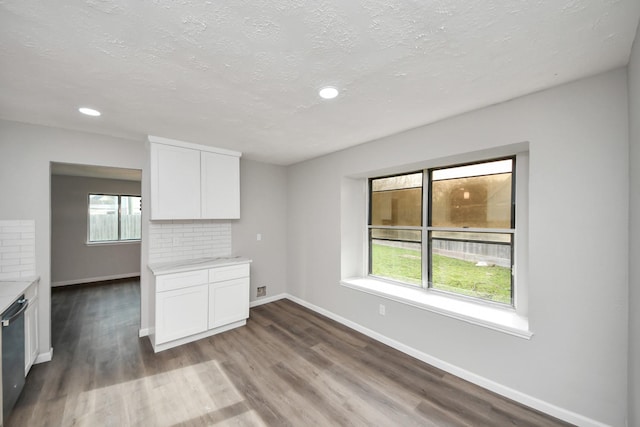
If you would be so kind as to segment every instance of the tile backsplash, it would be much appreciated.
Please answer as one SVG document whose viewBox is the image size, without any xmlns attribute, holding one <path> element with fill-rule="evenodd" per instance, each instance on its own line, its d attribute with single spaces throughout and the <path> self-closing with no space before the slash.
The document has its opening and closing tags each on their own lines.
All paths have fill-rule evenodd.
<svg viewBox="0 0 640 427">
<path fill-rule="evenodd" d="M 155 221 L 150 223 L 149 230 L 149 263 L 177 261 L 207 257 L 217 257 L 230 256 L 232 249 L 232 231 L 231 223 L 198 220 L 194 221 L 176 221 Z"/>
<path fill-rule="evenodd" d="M 35 220 L 0 220 L 0 280 L 8 280 L 27 277 L 36 275 L 35 262 Z"/>
</svg>

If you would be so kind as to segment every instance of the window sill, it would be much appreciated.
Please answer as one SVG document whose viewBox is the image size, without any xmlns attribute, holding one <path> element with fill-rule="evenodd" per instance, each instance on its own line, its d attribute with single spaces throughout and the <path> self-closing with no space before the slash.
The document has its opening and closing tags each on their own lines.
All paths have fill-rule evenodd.
<svg viewBox="0 0 640 427">
<path fill-rule="evenodd" d="M 513 310 L 470 302 L 419 289 L 415 289 L 382 281 L 368 277 L 366 278 L 352 278 L 341 280 L 341 285 L 415 307 L 467 322 L 473 324 L 529 340 L 533 334 L 529 329 L 528 319 L 518 314 Z"/>
<path fill-rule="evenodd" d="M 85 242 L 86 247 L 87 246 L 100 246 L 117 245 L 136 244 L 140 244 L 142 240 L 122 240 L 118 241 L 107 241 L 89 242 Z"/>
</svg>

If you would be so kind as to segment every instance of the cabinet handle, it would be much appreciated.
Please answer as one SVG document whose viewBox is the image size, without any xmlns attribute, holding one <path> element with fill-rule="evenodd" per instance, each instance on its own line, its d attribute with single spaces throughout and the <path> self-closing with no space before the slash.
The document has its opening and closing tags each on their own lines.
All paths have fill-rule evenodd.
<svg viewBox="0 0 640 427">
<path fill-rule="evenodd" d="M 17 318 L 25 311 L 29 304 L 28 300 L 23 298 L 17 302 L 23 306 L 14 314 L 14 315 L 7 319 L 2 319 L 2 325 L 3 327 L 7 327 Z"/>
</svg>

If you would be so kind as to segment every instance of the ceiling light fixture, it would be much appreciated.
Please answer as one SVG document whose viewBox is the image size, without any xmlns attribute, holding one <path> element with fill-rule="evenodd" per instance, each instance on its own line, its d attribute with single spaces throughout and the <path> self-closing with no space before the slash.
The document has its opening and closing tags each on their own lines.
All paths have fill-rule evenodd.
<svg viewBox="0 0 640 427">
<path fill-rule="evenodd" d="M 81 113 L 87 115 L 96 117 L 101 115 L 102 114 L 98 111 L 94 109 L 85 107 L 81 107 L 77 110 Z"/>
<path fill-rule="evenodd" d="M 338 96 L 339 92 L 337 88 L 329 86 L 325 87 L 323 87 L 319 92 L 319 96 L 324 99 L 332 99 Z"/>
</svg>

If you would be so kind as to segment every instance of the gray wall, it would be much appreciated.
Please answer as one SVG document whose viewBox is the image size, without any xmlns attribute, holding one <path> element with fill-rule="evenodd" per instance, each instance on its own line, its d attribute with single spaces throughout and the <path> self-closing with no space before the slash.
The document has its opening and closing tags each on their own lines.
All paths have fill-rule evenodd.
<svg viewBox="0 0 640 427">
<path fill-rule="evenodd" d="M 640 426 L 640 264 L 637 260 L 640 260 L 640 26 L 632 49 L 628 72 L 630 132 L 630 253 L 629 310 L 629 426 Z"/>
<path fill-rule="evenodd" d="M 287 263 L 286 240 L 287 227 L 286 178 L 286 167 L 279 166 L 253 161 L 241 158 L 241 216 L 239 220 L 232 222 L 232 250 L 234 255 L 241 255 L 252 259 L 251 270 L 251 301 L 256 300 L 256 287 L 261 286 L 267 286 L 267 297 L 274 296 L 285 293 L 287 289 L 286 276 Z M 257 241 L 256 234 L 261 234 L 263 240 Z"/>
<path fill-rule="evenodd" d="M 276 295 L 283 290 L 410 347 L 536 399 L 611 425 L 624 426 L 629 398 L 629 425 L 638 425 L 640 266 L 634 261 L 629 268 L 629 242 L 632 260 L 640 259 L 640 172 L 640 120 L 639 46 L 635 42 L 628 79 L 625 70 L 619 70 L 500 104 L 287 168 L 242 160 L 242 218 L 233 224 L 233 252 L 254 258 L 252 300 L 257 284 L 269 286 L 269 295 Z M 530 281 L 529 316 L 534 337 L 527 341 L 339 286 L 342 234 L 354 231 L 340 229 L 341 187 L 345 176 L 519 142 L 530 141 Z M 36 266 L 40 279 L 40 349 L 45 352 L 50 346 L 51 229 L 50 224 L 50 161 L 143 169 L 143 180 L 148 179 L 148 153 L 143 142 L 5 121 L 0 122 L 0 219 L 36 219 Z M 141 270 L 142 328 L 148 326 L 148 271 Z M 569 253 L 559 250 L 558 235 L 571 242 L 577 249 Z M 629 186 L 629 128 L 631 133 L 631 192 Z M 379 303 L 387 304 L 387 316 L 376 315 Z M 629 193 L 631 197 L 631 242 L 629 238 Z M 262 232 L 263 241 L 254 240 Z"/>
<path fill-rule="evenodd" d="M 51 348 L 50 331 L 50 295 L 52 264 L 51 244 L 52 232 L 50 218 L 50 162 L 71 163 L 137 169 L 142 169 L 142 200 L 148 199 L 149 160 L 148 149 L 144 141 L 134 141 L 88 133 L 0 120 L 0 215 L 0 219 L 36 219 L 36 271 L 41 277 L 39 290 L 40 328 L 40 352 L 46 352 Z M 286 171 L 284 167 L 243 160 L 241 165 L 242 205 L 241 219 L 233 223 L 233 253 L 253 258 L 252 273 L 252 299 L 255 299 L 255 284 L 266 284 L 270 295 L 277 295 L 287 290 L 286 277 Z M 144 237 L 148 232 L 148 210 L 143 209 L 141 255 L 141 330 L 148 328 L 149 318 L 154 313 L 149 311 L 149 272 L 145 265 L 148 255 Z M 264 239 L 259 242 L 255 240 L 255 233 L 262 233 Z"/>
<path fill-rule="evenodd" d="M 88 193 L 111 194 L 140 195 L 141 182 L 53 175 L 51 181 L 51 254 L 52 258 L 51 273 L 52 286 L 90 282 L 94 281 L 136 276 L 140 274 L 140 242 L 113 243 L 96 245 L 87 245 Z"/>
<path fill-rule="evenodd" d="M 572 415 L 622 427 L 625 423 L 627 386 L 628 214 L 629 189 L 627 80 L 625 68 L 496 105 L 289 167 L 288 175 L 288 281 L 290 293 L 408 347 L 438 359 L 512 392 L 513 397 L 524 395 L 542 402 L 547 409 L 560 408 Z M 341 225 L 341 198 L 344 177 L 521 142 L 530 142 L 529 207 L 529 321 L 534 337 L 526 340 L 340 286 L 342 235 L 354 232 Z M 568 241 L 574 250 L 566 252 L 557 240 Z M 380 302 L 386 305 L 386 316 L 377 315 Z"/>
<path fill-rule="evenodd" d="M 51 348 L 50 311 L 51 257 L 50 198 L 50 162 L 56 162 L 142 169 L 147 155 L 143 142 L 127 140 L 81 132 L 70 131 L 49 127 L 32 125 L 0 120 L 0 219 L 34 219 L 36 226 L 36 272 L 40 275 L 39 294 L 39 348 L 41 353 L 46 353 Z M 143 210 L 143 222 L 146 215 Z"/>
</svg>

